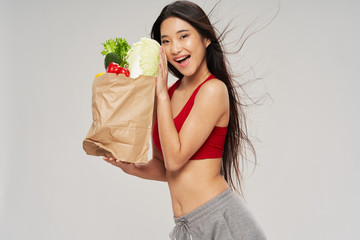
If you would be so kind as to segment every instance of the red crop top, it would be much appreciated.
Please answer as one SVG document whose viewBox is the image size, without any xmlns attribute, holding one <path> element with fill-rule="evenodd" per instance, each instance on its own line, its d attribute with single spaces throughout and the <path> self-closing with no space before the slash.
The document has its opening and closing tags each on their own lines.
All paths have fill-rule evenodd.
<svg viewBox="0 0 360 240">
<path fill-rule="evenodd" d="M 218 158 L 222 157 L 223 150 L 226 136 L 227 132 L 228 126 L 222 127 L 215 126 L 213 130 L 207 139 L 204 143 L 198 150 L 190 159 L 191 160 L 203 159 L 210 158 Z M 185 120 L 189 114 L 193 106 L 195 97 L 201 86 L 207 81 L 215 77 L 214 75 L 210 75 L 209 77 L 196 88 L 183 108 L 178 115 L 174 118 L 174 122 L 177 130 L 179 132 Z M 158 127 L 157 116 L 154 124 L 152 136 L 155 146 L 162 152 L 159 136 Z M 177 87 L 180 85 L 181 79 L 179 79 L 167 90 L 171 100 L 172 96 Z"/>
</svg>

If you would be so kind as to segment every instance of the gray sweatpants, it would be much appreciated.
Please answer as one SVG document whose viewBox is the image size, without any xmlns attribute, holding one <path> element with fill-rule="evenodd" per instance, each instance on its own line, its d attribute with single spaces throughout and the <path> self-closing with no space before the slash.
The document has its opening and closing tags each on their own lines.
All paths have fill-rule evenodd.
<svg viewBox="0 0 360 240">
<path fill-rule="evenodd" d="M 229 188 L 204 204 L 198 208 L 180 217 L 173 219 L 176 225 L 169 234 L 170 240 L 262 240 L 266 239 L 265 235 L 260 226 L 259 226 L 250 212 L 246 207 L 240 197 L 229 187 Z"/>
</svg>

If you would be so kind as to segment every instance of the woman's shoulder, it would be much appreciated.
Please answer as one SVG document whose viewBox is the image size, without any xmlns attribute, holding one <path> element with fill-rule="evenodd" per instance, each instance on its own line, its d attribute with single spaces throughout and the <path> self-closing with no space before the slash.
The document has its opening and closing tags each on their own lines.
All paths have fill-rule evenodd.
<svg viewBox="0 0 360 240">
<path fill-rule="evenodd" d="M 202 114 L 207 113 L 208 118 L 216 119 L 217 122 L 223 115 L 229 111 L 229 107 L 230 103 L 227 88 L 225 83 L 218 79 L 214 78 L 205 82 L 200 88 L 194 99 L 194 112 L 198 111 L 202 113 Z"/>
<path fill-rule="evenodd" d="M 229 100 L 228 91 L 225 83 L 217 78 L 213 78 L 204 83 L 199 90 L 196 97 L 195 101 L 197 101 L 205 103 L 212 103 L 213 108 L 219 104 L 219 106 L 227 106 Z"/>
<path fill-rule="evenodd" d="M 198 94 L 206 95 L 211 96 L 218 95 L 227 96 L 228 91 L 225 83 L 222 81 L 216 78 L 213 78 L 205 82 L 199 90 Z"/>
</svg>

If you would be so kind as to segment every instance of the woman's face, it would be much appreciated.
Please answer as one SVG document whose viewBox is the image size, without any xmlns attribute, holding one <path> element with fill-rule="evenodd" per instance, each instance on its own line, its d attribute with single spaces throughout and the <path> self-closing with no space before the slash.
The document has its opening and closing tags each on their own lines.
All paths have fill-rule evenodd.
<svg viewBox="0 0 360 240">
<path fill-rule="evenodd" d="M 206 39 L 202 39 L 199 33 L 187 22 L 179 18 L 174 17 L 170 17 L 163 21 L 160 27 L 161 39 L 161 44 L 165 50 L 166 55 L 168 62 L 172 65 L 181 73 L 185 76 L 190 76 L 194 75 L 197 71 L 205 66 L 206 68 L 206 63 L 205 56 L 206 48 L 210 43 L 210 41 Z"/>
</svg>

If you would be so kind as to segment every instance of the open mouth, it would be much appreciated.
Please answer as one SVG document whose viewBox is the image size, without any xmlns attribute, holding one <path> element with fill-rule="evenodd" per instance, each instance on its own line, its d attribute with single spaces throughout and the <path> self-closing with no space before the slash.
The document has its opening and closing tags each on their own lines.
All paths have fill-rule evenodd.
<svg viewBox="0 0 360 240">
<path fill-rule="evenodd" d="M 187 64 L 189 59 L 190 59 L 190 55 L 186 55 L 188 56 L 185 56 L 181 58 L 174 60 L 181 65 L 182 65 L 182 66 Z"/>
</svg>

